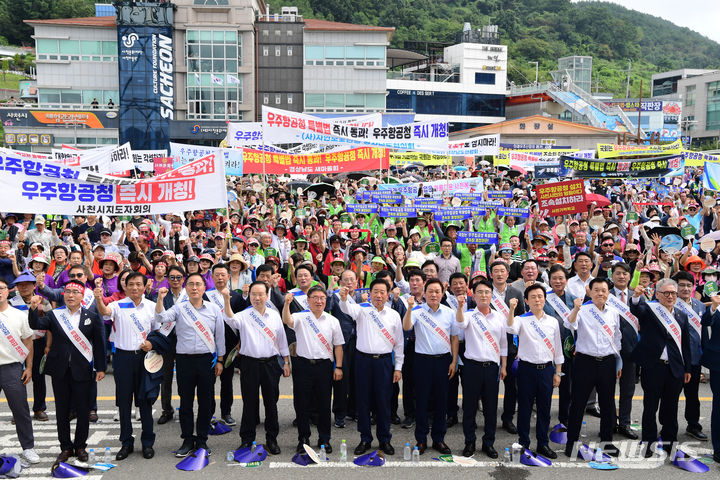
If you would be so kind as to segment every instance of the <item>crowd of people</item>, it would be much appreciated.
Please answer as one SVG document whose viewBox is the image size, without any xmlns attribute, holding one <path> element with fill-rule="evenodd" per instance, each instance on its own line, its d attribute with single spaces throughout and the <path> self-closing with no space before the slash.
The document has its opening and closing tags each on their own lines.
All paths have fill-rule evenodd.
<svg viewBox="0 0 720 480">
<path fill-rule="evenodd" d="M 211 454 L 208 439 L 214 417 L 229 427 L 237 424 L 232 411 L 240 412 L 240 448 L 251 446 L 258 436 L 260 392 L 265 411 L 263 445 L 271 455 L 280 455 L 278 404 L 281 377 L 291 377 L 298 453 L 308 443 L 332 452 L 332 430 L 355 422 L 360 435 L 354 454 L 369 452 L 375 439 L 385 455 L 394 455 L 391 425 L 414 430 L 417 449 L 472 456 L 477 449 L 496 459 L 495 439 L 498 425 L 529 450 L 532 412 L 537 411 L 534 452 L 551 459 L 558 457 L 548 443 L 552 411 L 567 434 L 566 455 L 576 454 L 584 415 L 599 416 L 602 450 L 613 457 L 620 453 L 612 439 L 642 440 L 645 456 L 672 449 L 679 439 L 680 394 L 684 393 L 685 433 L 703 442 L 710 426 L 716 461 L 720 461 L 720 407 L 714 397 L 711 426 L 700 422 L 699 384 L 703 381 L 720 390 L 720 334 L 718 282 L 720 271 L 720 200 L 704 190 L 694 168 L 673 183 L 597 180 L 586 181 L 587 192 L 605 201 L 589 203 L 582 213 L 558 217 L 540 216 L 532 177 L 489 168 L 475 173 L 484 183 L 483 201 L 494 191 L 512 192 L 501 204 L 527 210 L 527 215 L 499 216 L 493 208 L 464 220 L 439 223 L 430 209 L 405 218 L 383 218 L 377 213 L 359 213 L 363 190 L 377 191 L 381 174 L 364 179 L 332 178 L 325 192 L 293 187 L 288 178 L 272 177 L 258 188 L 256 178 L 228 178 L 228 209 L 133 217 L 62 216 L 4 213 L 0 233 L 0 330 L 0 387 L 7 397 L 26 461 L 37 463 L 32 423 L 48 421 L 46 375 L 51 377 L 61 452 L 56 461 L 86 460 L 89 423 L 97 421 L 97 386 L 112 369 L 120 430 L 118 462 L 134 453 L 133 406 L 141 419 L 140 445 L 143 458 L 154 457 L 155 430 L 178 414 L 183 438 L 175 456 L 184 457 L 201 447 Z M 642 390 L 642 431 L 631 427 L 632 398 Z M 490 233 L 486 244 L 459 243 L 458 231 Z M 461 422 L 465 444 L 449 446 L 445 441 L 447 429 Z M 477 414 L 481 401 L 483 434 L 477 446 Z M 234 379 L 238 372 L 242 405 L 234 400 Z M 440 201 L 447 206 L 466 204 L 449 194 Z M 175 384 L 181 400 L 177 414 L 171 398 Z M 152 407 L 160 397 L 160 418 L 152 419 Z M 32 406 L 24 385 L 32 382 Z M 555 388 L 560 400 L 551 409 Z M 665 241 L 680 234 L 681 243 Z M 219 382 L 219 408 L 214 397 Z"/>
</svg>

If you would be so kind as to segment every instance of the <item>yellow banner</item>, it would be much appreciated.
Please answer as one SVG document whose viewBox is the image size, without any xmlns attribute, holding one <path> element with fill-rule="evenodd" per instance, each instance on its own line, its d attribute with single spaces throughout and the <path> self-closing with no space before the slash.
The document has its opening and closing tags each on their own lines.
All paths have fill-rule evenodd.
<svg viewBox="0 0 720 480">
<path fill-rule="evenodd" d="M 390 165 L 405 165 L 413 163 L 420 163 L 426 166 L 432 166 L 449 165 L 451 161 L 451 157 L 446 155 L 438 155 L 416 152 L 398 152 L 394 153 L 390 153 Z"/>
<path fill-rule="evenodd" d="M 520 149 L 518 150 L 513 150 L 501 151 L 493 157 L 493 162 L 495 166 L 502 165 L 510 165 L 510 153 L 515 152 L 527 154 L 541 157 L 566 155 L 580 151 L 579 149 Z"/>
<path fill-rule="evenodd" d="M 702 152 L 697 152 L 684 150 L 683 154 L 685 161 L 685 166 L 698 167 L 703 167 L 705 162 L 720 162 L 720 157 Z"/>
<path fill-rule="evenodd" d="M 647 156 L 674 155 L 682 153 L 683 149 L 681 139 L 666 145 L 654 145 L 650 146 L 642 145 L 626 145 L 604 144 L 597 144 L 598 158 L 614 158 L 626 156 Z"/>
</svg>

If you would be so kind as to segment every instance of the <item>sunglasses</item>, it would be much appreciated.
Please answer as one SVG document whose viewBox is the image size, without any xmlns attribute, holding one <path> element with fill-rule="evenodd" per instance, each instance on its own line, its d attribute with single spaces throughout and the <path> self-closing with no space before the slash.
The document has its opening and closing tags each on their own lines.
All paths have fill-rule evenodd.
<svg viewBox="0 0 720 480">
<path fill-rule="evenodd" d="M 183 277 L 181 276 L 168 276 L 169 280 L 178 281 L 184 280 L 183 279 Z"/>
<path fill-rule="evenodd" d="M 607 247 L 609 246 L 612 247 L 614 246 L 614 243 L 603 243 L 602 246 Z"/>
<path fill-rule="evenodd" d="M 78 279 L 84 276 L 84 273 L 81 273 L 77 274 L 68 274 L 69 279 Z"/>
</svg>

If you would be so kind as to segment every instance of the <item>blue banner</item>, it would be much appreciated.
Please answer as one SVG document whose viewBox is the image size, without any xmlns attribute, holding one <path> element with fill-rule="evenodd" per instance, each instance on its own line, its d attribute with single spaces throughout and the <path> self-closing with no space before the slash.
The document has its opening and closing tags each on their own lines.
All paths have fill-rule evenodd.
<svg viewBox="0 0 720 480">
<path fill-rule="evenodd" d="M 454 195 L 452 196 L 459 199 L 462 201 L 472 201 L 483 198 L 482 197 L 482 192 L 460 192 L 452 194 Z"/>
<path fill-rule="evenodd" d="M 379 214 L 381 217 L 408 218 L 414 218 L 418 215 L 415 207 L 396 207 L 380 206 L 379 210 Z"/>
<path fill-rule="evenodd" d="M 380 193 L 372 192 L 369 199 L 374 203 L 391 204 L 399 204 L 403 203 L 403 196 L 399 194 L 394 194 Z"/>
<path fill-rule="evenodd" d="M 505 191 L 488 191 L 488 195 L 490 199 L 498 199 L 513 198 L 513 196 L 512 191 L 508 190 L 503 190 Z"/>
<path fill-rule="evenodd" d="M 465 244 L 469 243 L 480 244 L 498 244 L 498 234 L 494 232 L 479 232 L 459 231 L 457 237 L 456 242 Z"/>
<path fill-rule="evenodd" d="M 370 203 L 371 204 L 346 204 L 346 212 L 351 213 L 355 213 L 372 214 L 378 212 L 378 205 Z"/>
<path fill-rule="evenodd" d="M 708 190 L 720 191 L 720 164 L 707 162 L 704 167 L 703 178 L 703 187 Z"/>
<path fill-rule="evenodd" d="M 487 209 L 493 209 L 504 206 L 503 205 L 503 203 L 499 201 L 476 201 L 478 200 L 471 202 L 471 205 L 474 206 L 481 207 Z"/>
<path fill-rule="evenodd" d="M 485 215 L 485 210 L 478 207 L 460 207 L 454 208 L 447 207 L 437 210 L 434 214 L 434 219 L 439 222 L 443 222 L 469 219 L 474 216 Z"/>
<path fill-rule="evenodd" d="M 497 208 L 497 216 L 509 216 L 525 218 L 529 218 L 529 209 L 525 208 L 518 208 L 502 207 Z"/>
<path fill-rule="evenodd" d="M 421 198 L 417 198 L 415 199 L 414 200 L 414 205 L 418 207 L 437 206 L 442 205 L 443 201 L 441 199 Z"/>
</svg>

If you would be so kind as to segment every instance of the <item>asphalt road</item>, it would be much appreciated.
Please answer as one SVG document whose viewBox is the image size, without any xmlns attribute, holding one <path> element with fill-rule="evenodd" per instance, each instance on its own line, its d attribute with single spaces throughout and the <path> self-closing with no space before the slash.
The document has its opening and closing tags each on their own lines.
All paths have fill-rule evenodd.
<svg viewBox="0 0 720 480">
<path fill-rule="evenodd" d="M 279 405 L 281 433 L 278 441 L 283 453 L 268 458 L 260 467 L 250 468 L 225 462 L 226 453 L 239 445 L 238 427 L 228 434 L 210 437 L 208 444 L 213 451 L 209 464 L 201 472 L 184 472 L 174 468 L 178 461 L 171 452 L 181 445 L 179 422 L 172 421 L 164 425 L 154 425 L 157 436 L 155 445 L 156 457 L 146 461 L 139 452 L 140 421 L 134 421 L 137 451 L 105 474 L 93 470 L 87 478 L 94 480 L 107 480 L 135 478 L 155 479 L 200 477 L 207 478 L 225 478 L 230 475 L 261 475 L 265 478 L 287 479 L 290 474 L 294 480 L 313 479 L 321 475 L 329 477 L 341 473 L 345 479 L 361 478 L 367 480 L 368 475 L 381 479 L 441 475 L 445 478 L 467 478 L 468 474 L 488 475 L 495 480 L 523 480 L 530 477 L 541 480 L 575 480 L 580 468 L 585 479 L 605 477 L 645 480 L 648 473 L 665 475 L 680 479 L 693 475 L 677 468 L 666 461 L 625 458 L 618 461 L 619 469 L 612 471 L 593 470 L 583 461 L 569 461 L 561 452 L 562 446 L 550 443 L 560 454 L 551 467 L 508 467 L 477 452 L 474 457 L 478 462 L 475 466 L 464 466 L 432 460 L 438 455 L 430 449 L 422 456 L 419 465 L 403 461 L 402 452 L 405 442 L 415 445 L 413 431 L 392 426 L 395 455 L 387 458 L 386 465 L 379 468 L 354 466 L 351 462 L 339 463 L 339 447 L 342 439 L 346 439 L 350 458 L 359 438 L 355 423 L 349 422 L 345 429 L 333 428 L 331 442 L 334 448 L 330 463 L 302 468 L 291 462 L 297 440 L 297 430 L 293 427 L 292 384 L 290 379 L 282 379 Z M 112 421 L 115 411 L 113 378 L 111 374 L 99 384 L 99 423 L 91 425 L 88 449 L 94 448 L 101 460 L 106 447 L 111 447 L 112 459 L 119 448 L 119 423 Z M 49 478 L 50 467 L 59 452 L 53 407 L 51 386 L 48 380 L 49 422 L 34 422 L 36 447 L 42 462 L 23 471 L 22 478 Z M 21 452 L 6 400 L 0 400 L 0 455 L 15 455 Z M 711 391 L 708 384 L 700 384 L 701 422 L 709 435 Z M 461 424 L 448 429 L 445 442 L 459 455 L 464 445 Z M 499 428 L 495 445 L 500 454 L 517 439 Z M 598 441 L 599 419 L 587 416 L 588 429 L 587 442 Z M 239 377 L 236 377 L 233 415 L 239 423 L 243 402 L 239 397 Z M 641 389 L 639 385 L 633 407 L 633 423 L 638 425 L 642 410 Z M 683 417 L 684 397 L 680 397 L 680 442 L 694 442 L 684 432 L 686 424 Z M 712 453 L 709 441 L 685 445 L 701 454 Z M 618 440 L 615 444 L 623 451 L 631 453 L 637 446 Z M 708 476 L 720 474 L 720 467 L 707 458 L 702 459 L 711 466 Z M 558 402 L 554 399 L 551 426 L 556 423 Z M 478 437 L 482 436 L 482 415 L 478 415 Z M 258 428 L 258 444 L 265 438 L 261 424 Z M 160 405 L 157 401 L 153 417 L 159 418 Z M 312 442 L 317 443 L 317 432 L 313 430 Z M 177 396 L 172 406 L 180 406 Z M 219 383 L 215 389 L 219 396 Z"/>
</svg>

